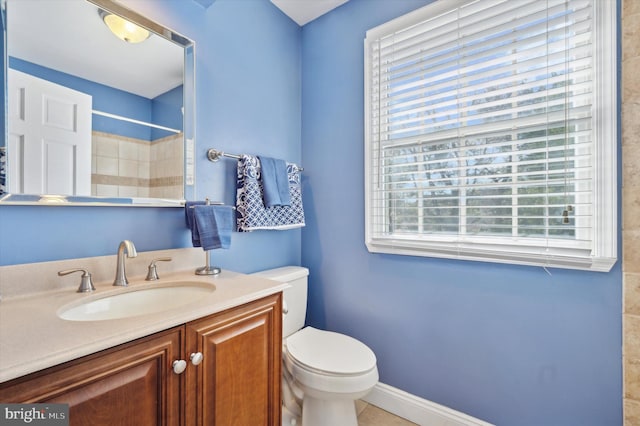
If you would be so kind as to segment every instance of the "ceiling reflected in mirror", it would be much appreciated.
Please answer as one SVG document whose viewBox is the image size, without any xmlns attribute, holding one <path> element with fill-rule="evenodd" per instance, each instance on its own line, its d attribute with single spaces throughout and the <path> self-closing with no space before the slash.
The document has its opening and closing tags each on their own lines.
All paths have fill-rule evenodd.
<svg viewBox="0 0 640 426">
<path fill-rule="evenodd" d="M 102 21 L 98 6 L 84 0 L 8 0 L 8 55 L 52 69 L 142 96 L 151 99 L 181 84 L 183 79 L 184 48 L 155 34 L 140 45 L 133 46 L 115 38 Z"/>
</svg>

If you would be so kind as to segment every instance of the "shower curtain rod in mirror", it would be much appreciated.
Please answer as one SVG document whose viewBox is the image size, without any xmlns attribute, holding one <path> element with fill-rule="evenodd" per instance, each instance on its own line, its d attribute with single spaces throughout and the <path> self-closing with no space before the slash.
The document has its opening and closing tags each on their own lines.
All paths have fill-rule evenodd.
<svg viewBox="0 0 640 426">
<path fill-rule="evenodd" d="M 92 113 L 98 115 L 107 117 L 123 121 L 125 121 L 146 126 L 163 130 L 175 133 L 181 133 L 181 130 L 179 130 L 155 124 L 133 119 L 127 117 L 121 116 L 114 114 L 100 111 L 96 110 L 92 110 Z"/>
</svg>

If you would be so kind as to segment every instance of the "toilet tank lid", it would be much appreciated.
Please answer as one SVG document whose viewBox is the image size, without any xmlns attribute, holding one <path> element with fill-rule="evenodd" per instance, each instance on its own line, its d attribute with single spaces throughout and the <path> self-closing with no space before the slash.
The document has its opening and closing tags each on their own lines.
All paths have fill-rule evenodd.
<svg viewBox="0 0 640 426">
<path fill-rule="evenodd" d="M 309 275 L 309 271 L 306 267 L 292 266 L 286 266 L 282 267 L 256 272 L 250 275 L 254 275 L 273 280 L 281 282 L 290 282 L 294 280 L 306 277 Z"/>
</svg>

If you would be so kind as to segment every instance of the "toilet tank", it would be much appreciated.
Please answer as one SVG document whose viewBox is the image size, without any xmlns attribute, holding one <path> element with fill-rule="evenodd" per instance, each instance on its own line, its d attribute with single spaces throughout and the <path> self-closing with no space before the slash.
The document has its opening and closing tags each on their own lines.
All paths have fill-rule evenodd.
<svg viewBox="0 0 640 426">
<path fill-rule="evenodd" d="M 288 283 L 291 286 L 283 291 L 283 339 L 304 327 L 306 315 L 307 301 L 308 278 L 309 272 L 307 268 L 294 266 L 287 266 L 273 269 L 261 271 L 251 274 L 280 282 Z"/>
</svg>

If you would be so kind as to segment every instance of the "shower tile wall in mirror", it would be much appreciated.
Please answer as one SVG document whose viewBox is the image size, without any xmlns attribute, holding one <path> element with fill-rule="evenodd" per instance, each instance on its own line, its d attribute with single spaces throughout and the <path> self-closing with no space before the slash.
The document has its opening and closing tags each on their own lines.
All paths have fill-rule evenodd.
<svg viewBox="0 0 640 426">
<path fill-rule="evenodd" d="M 92 194 L 102 197 L 144 197 L 177 199 L 182 198 L 183 190 L 183 143 L 181 134 L 171 135 L 149 142 L 138 139 L 124 137 L 108 133 L 93 131 L 92 136 L 92 169 Z"/>
</svg>

